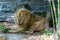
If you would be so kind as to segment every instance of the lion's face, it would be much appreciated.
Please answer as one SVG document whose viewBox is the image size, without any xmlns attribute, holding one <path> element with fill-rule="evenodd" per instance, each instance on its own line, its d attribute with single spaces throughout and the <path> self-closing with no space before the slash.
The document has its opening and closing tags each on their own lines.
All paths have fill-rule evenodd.
<svg viewBox="0 0 60 40">
<path fill-rule="evenodd" d="M 17 11 L 17 14 L 16 12 L 14 17 L 16 18 L 14 19 L 16 24 L 21 25 L 25 25 L 23 26 L 27 25 L 30 19 L 31 13 L 29 10 L 25 9 L 21 9 Z"/>
</svg>

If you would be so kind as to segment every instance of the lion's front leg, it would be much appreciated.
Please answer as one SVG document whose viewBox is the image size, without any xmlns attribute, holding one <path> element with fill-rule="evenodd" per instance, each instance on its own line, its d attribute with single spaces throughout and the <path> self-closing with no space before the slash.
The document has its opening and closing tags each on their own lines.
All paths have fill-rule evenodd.
<svg viewBox="0 0 60 40">
<path fill-rule="evenodd" d="M 9 32 L 14 33 L 19 33 L 24 31 L 26 29 L 23 27 L 18 25 L 14 25 L 16 26 L 13 28 L 14 27 L 10 28 Z"/>
</svg>

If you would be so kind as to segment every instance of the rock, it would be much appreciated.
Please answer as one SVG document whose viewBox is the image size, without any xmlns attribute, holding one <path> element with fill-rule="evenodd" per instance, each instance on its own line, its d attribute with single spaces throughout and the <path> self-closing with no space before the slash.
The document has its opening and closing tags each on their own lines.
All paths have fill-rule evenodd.
<svg viewBox="0 0 60 40">
<path fill-rule="evenodd" d="M 58 39 L 57 35 L 52 34 L 52 35 L 49 36 L 45 35 L 37 35 L 33 36 L 35 35 L 30 35 L 18 34 L 8 34 L 8 37 L 7 35 L 8 40 L 58 40 Z"/>
<path fill-rule="evenodd" d="M 3 21 L 14 22 L 14 13 L 0 13 L 0 21 Z"/>
</svg>

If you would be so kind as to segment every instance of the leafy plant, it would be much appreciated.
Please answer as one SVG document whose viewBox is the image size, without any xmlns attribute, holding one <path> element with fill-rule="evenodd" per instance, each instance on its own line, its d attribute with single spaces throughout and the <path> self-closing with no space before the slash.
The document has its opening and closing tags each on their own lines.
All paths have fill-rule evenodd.
<svg viewBox="0 0 60 40">
<path fill-rule="evenodd" d="M 5 26 L 0 24 L 0 30 L 4 30 L 5 28 Z"/>
<path fill-rule="evenodd" d="M 3 31 L 4 33 L 8 33 L 9 31 L 9 29 L 4 29 Z"/>
<path fill-rule="evenodd" d="M 52 34 L 52 32 L 47 29 L 46 28 L 43 32 L 43 34 L 48 35 L 48 36 Z"/>
<path fill-rule="evenodd" d="M 6 29 L 6 27 L 4 25 L 0 24 L 0 30 L 5 33 L 6 33 L 10 30 Z"/>
<path fill-rule="evenodd" d="M 60 37 L 60 35 L 58 34 L 59 39 Z"/>
</svg>

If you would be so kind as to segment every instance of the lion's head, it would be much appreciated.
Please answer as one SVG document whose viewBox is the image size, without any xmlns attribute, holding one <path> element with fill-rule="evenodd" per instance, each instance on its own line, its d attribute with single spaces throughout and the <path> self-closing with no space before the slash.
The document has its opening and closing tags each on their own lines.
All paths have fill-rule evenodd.
<svg viewBox="0 0 60 40">
<path fill-rule="evenodd" d="M 28 24 L 29 21 L 31 16 L 31 12 L 29 10 L 25 9 L 19 9 L 15 14 L 14 19 L 16 24 L 20 25 L 24 25 L 24 26 Z"/>
</svg>

